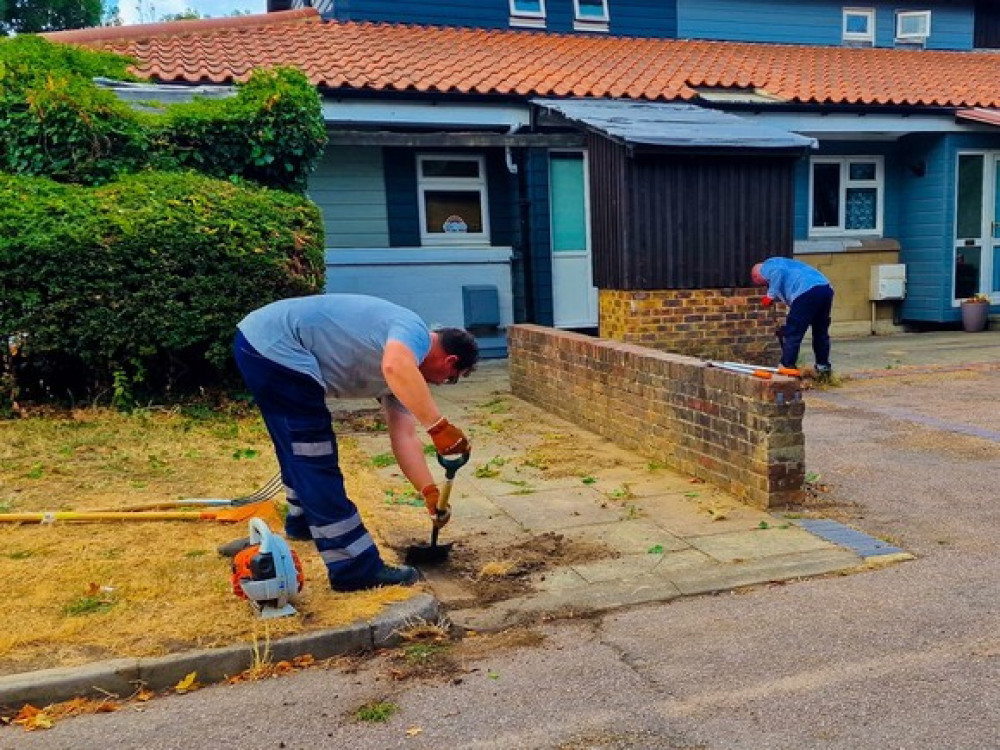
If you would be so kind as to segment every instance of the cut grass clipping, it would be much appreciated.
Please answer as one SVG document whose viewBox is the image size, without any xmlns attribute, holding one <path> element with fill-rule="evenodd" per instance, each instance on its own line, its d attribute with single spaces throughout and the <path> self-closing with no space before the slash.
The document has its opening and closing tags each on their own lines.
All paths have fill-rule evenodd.
<svg viewBox="0 0 1000 750">
<path fill-rule="evenodd" d="M 263 633 L 263 623 L 247 602 L 232 594 L 229 560 L 216 554 L 217 545 L 247 534 L 247 524 L 200 521 L 119 521 L 95 523 L 0 524 L 0 575 L 8 587 L 0 626 L 0 675 L 59 666 L 71 666 L 107 658 L 159 656 L 188 649 L 248 643 Z M 262 487 L 278 470 L 271 445 L 257 413 L 242 407 L 228 411 L 147 410 L 126 414 L 100 408 L 0 421 L 0 513 L 118 509 L 145 503 L 193 498 L 237 498 Z M 302 559 L 307 579 L 294 616 L 267 621 L 271 638 L 348 624 L 377 615 L 386 604 L 410 597 L 413 591 L 397 587 L 340 595 L 329 590 L 325 569 L 311 542 L 290 542 Z M 340 456 L 350 494 L 375 536 L 389 524 L 423 533 L 425 517 L 411 508 L 385 509 L 383 484 L 353 440 L 342 438 Z M 274 498 L 279 513 L 285 509 L 282 492 Z M 380 543 L 384 556 L 392 562 L 393 551 Z"/>
</svg>

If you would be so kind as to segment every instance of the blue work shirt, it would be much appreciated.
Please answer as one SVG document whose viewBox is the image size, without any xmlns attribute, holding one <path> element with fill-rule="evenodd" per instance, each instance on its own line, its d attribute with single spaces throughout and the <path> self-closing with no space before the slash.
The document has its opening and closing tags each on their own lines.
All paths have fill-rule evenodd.
<svg viewBox="0 0 1000 750">
<path fill-rule="evenodd" d="M 768 282 L 767 296 L 790 306 L 795 299 L 811 289 L 820 286 L 829 286 L 830 282 L 822 273 L 805 263 L 787 258 L 776 257 L 768 259 L 761 264 L 760 271 L 761 276 Z"/>
<path fill-rule="evenodd" d="M 408 309 L 376 297 L 346 294 L 323 294 L 276 301 L 250 313 L 237 326 L 253 348 L 263 356 L 290 369 L 310 376 L 322 385 L 329 396 L 337 398 L 383 397 L 391 394 L 382 372 L 382 356 L 389 340 L 399 341 L 412 351 L 419 365 L 430 351 L 431 339 L 429 328 L 417 314 Z"/>
</svg>

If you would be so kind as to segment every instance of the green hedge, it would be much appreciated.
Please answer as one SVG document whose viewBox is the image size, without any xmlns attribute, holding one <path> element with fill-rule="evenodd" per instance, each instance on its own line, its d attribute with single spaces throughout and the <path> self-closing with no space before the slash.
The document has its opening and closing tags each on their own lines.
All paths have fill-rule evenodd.
<svg viewBox="0 0 1000 750">
<path fill-rule="evenodd" d="M 254 70 L 248 83 L 237 86 L 237 96 L 221 99 L 203 99 L 140 112 L 119 100 L 112 91 L 97 86 L 92 79 L 97 76 L 134 81 L 127 69 L 129 58 L 51 43 L 38 37 L 26 36 L 0 41 L 0 170 L 15 174 L 42 176 L 65 182 L 100 184 L 122 173 L 149 168 L 172 170 L 194 169 L 218 178 L 250 180 L 274 188 L 304 192 L 307 178 L 327 141 L 318 92 L 300 71 L 288 68 Z"/>
<path fill-rule="evenodd" d="M 244 187 L 192 173 L 147 172 L 96 187 L 68 185 L 45 179 L 0 175 L 0 331 L 18 352 L 6 376 L 22 398 L 47 400 L 92 399 L 112 394 L 119 404 L 153 395 L 178 394 L 218 384 L 231 368 L 229 351 L 236 324 L 248 311 L 275 299 L 321 292 L 323 283 L 323 234 L 320 213 L 313 203 L 290 192 Z"/>
</svg>

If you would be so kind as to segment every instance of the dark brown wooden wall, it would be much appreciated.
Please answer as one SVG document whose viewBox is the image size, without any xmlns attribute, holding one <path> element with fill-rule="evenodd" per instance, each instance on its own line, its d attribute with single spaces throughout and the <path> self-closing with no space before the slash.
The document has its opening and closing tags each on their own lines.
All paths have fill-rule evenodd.
<svg viewBox="0 0 1000 750">
<path fill-rule="evenodd" d="M 997 5 L 995 0 L 977 0 L 975 9 L 974 48 L 981 49 L 1000 48 L 1000 9 Z"/>
<path fill-rule="evenodd" d="M 640 154 L 629 158 L 625 147 L 598 136 L 589 139 L 595 285 L 600 288 L 631 290 L 719 288 L 750 285 L 749 269 L 752 264 L 771 255 L 791 256 L 793 237 L 793 157 L 783 156 Z"/>
</svg>

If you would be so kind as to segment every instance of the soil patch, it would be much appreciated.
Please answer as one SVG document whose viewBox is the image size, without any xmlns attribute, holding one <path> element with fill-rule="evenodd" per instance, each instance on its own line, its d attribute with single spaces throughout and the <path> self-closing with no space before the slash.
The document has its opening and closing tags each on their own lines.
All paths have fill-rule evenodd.
<svg viewBox="0 0 1000 750">
<path fill-rule="evenodd" d="M 554 532 L 547 532 L 498 549 L 457 541 L 446 565 L 435 571 L 438 575 L 455 583 L 474 598 L 473 606 L 481 606 L 527 594 L 535 590 L 532 582 L 554 568 L 617 557 L 620 553 L 605 545 L 589 541 L 575 540 Z"/>
</svg>

